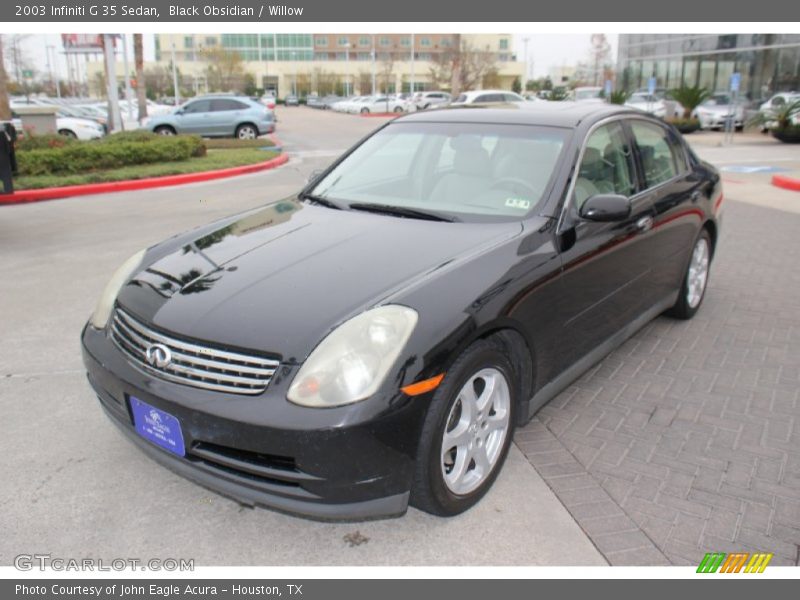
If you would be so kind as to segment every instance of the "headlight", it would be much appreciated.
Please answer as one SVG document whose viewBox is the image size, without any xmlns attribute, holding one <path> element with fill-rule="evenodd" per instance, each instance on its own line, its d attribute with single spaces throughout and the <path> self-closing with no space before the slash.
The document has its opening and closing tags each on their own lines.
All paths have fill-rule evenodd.
<svg viewBox="0 0 800 600">
<path fill-rule="evenodd" d="M 132 256 L 121 265 L 113 275 L 106 286 L 90 319 L 91 325 L 98 329 L 103 329 L 108 322 L 116 299 L 119 292 L 126 281 L 136 268 L 141 264 L 145 251 L 144 249 Z"/>
<path fill-rule="evenodd" d="M 418 320 L 418 313 L 413 309 L 397 305 L 387 305 L 370 310 L 350 319 L 332 332 L 316 347 L 300 369 L 288 391 L 287 397 L 291 402 L 304 406 L 321 408 L 338 406 L 363 400 L 374 394 L 382 383 L 407 342 Z"/>
</svg>

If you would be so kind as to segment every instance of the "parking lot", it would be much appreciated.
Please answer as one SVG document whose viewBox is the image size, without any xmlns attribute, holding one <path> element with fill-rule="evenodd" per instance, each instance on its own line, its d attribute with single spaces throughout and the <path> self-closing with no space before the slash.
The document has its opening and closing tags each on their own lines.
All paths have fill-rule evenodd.
<svg viewBox="0 0 800 600">
<path fill-rule="evenodd" d="M 299 188 L 308 176 L 385 120 L 297 108 L 281 108 L 277 133 L 291 161 L 277 170 L 208 183 L 5 207 L 0 210 L 2 265 L 0 380 L 0 450 L 6 458 L 0 466 L 0 564 L 9 565 L 19 553 L 47 553 L 62 557 L 194 558 L 198 565 L 473 565 L 697 564 L 706 551 L 773 551 L 773 564 L 797 564 L 800 551 L 800 343 L 800 194 L 771 187 L 768 172 L 753 172 L 761 165 L 800 172 L 800 147 L 780 144 L 765 136 L 744 134 L 730 147 L 720 146 L 720 134 L 700 133 L 689 138 L 699 155 L 725 168 L 724 230 L 703 309 L 689 323 L 658 318 L 552 401 L 521 431 L 496 486 L 476 508 L 456 518 L 443 520 L 412 509 L 401 519 L 360 523 L 318 523 L 259 509 L 249 510 L 172 474 L 136 451 L 107 421 L 86 381 L 80 358 L 78 334 L 110 274 L 128 255 L 175 233 L 286 196 Z"/>
</svg>

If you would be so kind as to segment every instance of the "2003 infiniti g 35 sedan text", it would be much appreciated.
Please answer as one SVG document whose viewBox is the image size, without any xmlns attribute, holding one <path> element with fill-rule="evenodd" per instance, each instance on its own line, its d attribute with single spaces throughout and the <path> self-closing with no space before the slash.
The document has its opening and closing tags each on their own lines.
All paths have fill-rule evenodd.
<svg viewBox="0 0 800 600">
<path fill-rule="evenodd" d="M 133 256 L 112 277 L 82 335 L 85 365 L 91 383 L 110 419 L 156 461 L 201 484 L 240 501 L 320 518 L 362 518 L 403 514 L 409 504 L 438 515 L 455 515 L 475 504 L 492 485 L 505 459 L 515 429 L 572 380 L 651 319 L 664 312 L 690 319 L 702 303 L 718 233 L 722 194 L 719 173 L 695 156 L 672 127 L 641 112 L 600 104 L 540 103 L 527 107 L 455 109 L 413 114 L 394 120 L 363 140 L 312 182 L 299 195 L 167 240 Z"/>
</svg>

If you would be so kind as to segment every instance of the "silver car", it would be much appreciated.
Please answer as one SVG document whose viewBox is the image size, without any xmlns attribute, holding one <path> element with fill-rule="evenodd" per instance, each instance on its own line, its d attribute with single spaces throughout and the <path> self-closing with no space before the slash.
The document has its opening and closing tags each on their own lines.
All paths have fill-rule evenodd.
<svg viewBox="0 0 800 600">
<path fill-rule="evenodd" d="M 275 131 L 275 122 L 273 113 L 264 105 L 245 96 L 227 96 L 204 96 L 190 100 L 168 114 L 151 117 L 143 122 L 142 128 L 164 135 L 193 134 L 205 137 L 235 137 L 241 139 L 252 139 Z"/>
</svg>

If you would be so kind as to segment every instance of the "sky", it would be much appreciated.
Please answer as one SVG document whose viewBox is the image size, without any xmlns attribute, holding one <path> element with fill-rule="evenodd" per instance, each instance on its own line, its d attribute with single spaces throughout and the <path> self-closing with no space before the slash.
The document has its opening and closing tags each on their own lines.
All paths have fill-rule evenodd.
<svg viewBox="0 0 800 600">
<path fill-rule="evenodd" d="M 524 59 L 524 39 L 528 37 L 528 78 L 546 77 L 552 68 L 563 65 L 570 65 L 582 60 L 586 60 L 589 54 L 590 38 L 589 34 L 514 34 L 514 49 L 520 61 Z M 21 53 L 32 63 L 33 68 L 43 73 L 47 71 L 47 59 L 45 47 L 52 44 L 59 51 L 61 47 L 60 36 L 55 34 L 31 34 L 20 38 Z M 152 34 L 144 34 L 145 61 L 154 60 L 154 38 Z M 611 46 L 612 59 L 616 58 L 618 36 L 614 34 L 606 34 Z M 66 78 L 66 64 L 60 55 L 57 60 L 62 77 Z M 129 33 L 128 38 L 129 56 L 132 64 L 132 37 Z M 5 35 L 4 40 L 7 45 L 9 36 Z M 6 49 L 6 59 L 9 53 Z"/>
</svg>

